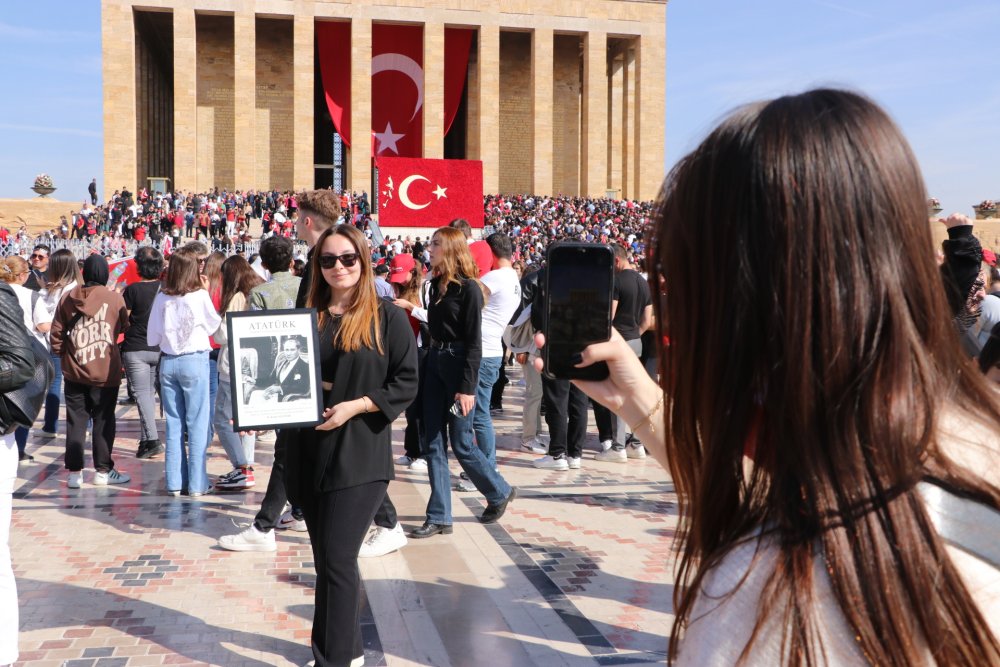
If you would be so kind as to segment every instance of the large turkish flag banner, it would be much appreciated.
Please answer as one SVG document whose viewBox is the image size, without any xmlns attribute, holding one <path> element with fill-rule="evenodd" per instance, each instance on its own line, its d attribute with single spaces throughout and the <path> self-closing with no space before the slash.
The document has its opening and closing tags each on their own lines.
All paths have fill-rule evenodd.
<svg viewBox="0 0 1000 667">
<path fill-rule="evenodd" d="M 424 77 L 423 64 L 423 26 L 383 24 L 376 23 L 372 27 L 372 82 L 371 117 L 373 137 L 372 151 L 375 157 L 388 156 L 418 157 L 422 155 Z"/>
<path fill-rule="evenodd" d="M 380 227 L 443 227 L 458 217 L 467 220 L 473 228 L 482 228 L 484 224 L 482 162 L 475 160 L 452 160 L 409 158 L 380 158 L 375 162 L 378 169 L 379 221 Z"/>
</svg>

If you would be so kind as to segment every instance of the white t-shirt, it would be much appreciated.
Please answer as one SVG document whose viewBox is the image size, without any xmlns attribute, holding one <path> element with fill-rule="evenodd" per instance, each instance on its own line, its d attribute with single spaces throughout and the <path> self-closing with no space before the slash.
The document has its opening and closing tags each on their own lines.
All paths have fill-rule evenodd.
<svg viewBox="0 0 1000 667">
<path fill-rule="evenodd" d="M 499 357 L 503 354 L 501 337 L 521 301 L 521 291 L 518 276 L 512 267 L 503 267 L 489 272 L 482 277 L 481 282 L 491 291 L 487 303 L 482 313 L 482 358 Z"/>
<path fill-rule="evenodd" d="M 178 355 L 211 350 L 209 338 L 219 328 L 221 318 L 215 309 L 207 291 L 202 289 L 180 296 L 169 296 L 159 292 L 154 299 L 147 326 L 147 344 L 151 346 L 159 346 L 164 354 Z"/>
</svg>

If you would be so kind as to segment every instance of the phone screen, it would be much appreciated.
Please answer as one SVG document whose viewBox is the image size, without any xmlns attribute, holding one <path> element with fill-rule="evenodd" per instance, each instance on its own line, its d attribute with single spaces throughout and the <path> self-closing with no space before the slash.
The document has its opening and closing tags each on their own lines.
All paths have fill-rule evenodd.
<svg viewBox="0 0 1000 667">
<path fill-rule="evenodd" d="M 609 340 L 611 332 L 611 305 L 614 275 L 614 256 L 610 246 L 587 243 L 561 243 L 551 246 L 547 254 L 546 283 L 546 343 L 543 351 L 546 373 L 552 377 L 576 379 L 602 379 L 607 377 L 607 366 L 602 363 L 582 368 L 575 368 L 571 358 L 590 344 Z"/>
</svg>

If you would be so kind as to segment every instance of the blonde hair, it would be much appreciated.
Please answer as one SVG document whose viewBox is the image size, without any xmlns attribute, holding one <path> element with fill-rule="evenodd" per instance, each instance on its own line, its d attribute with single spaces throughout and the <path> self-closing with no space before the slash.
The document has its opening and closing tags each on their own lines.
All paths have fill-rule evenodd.
<svg viewBox="0 0 1000 667">
<path fill-rule="evenodd" d="M 332 297 L 332 290 L 322 274 L 319 259 L 322 248 L 328 238 L 335 235 L 342 236 L 349 240 L 358 256 L 360 275 L 351 303 L 342 317 L 340 326 L 333 337 L 334 347 L 350 353 L 364 347 L 375 350 L 380 354 L 384 353 L 381 336 L 379 298 L 375 289 L 370 253 L 365 235 L 352 225 L 345 224 L 335 226 L 323 232 L 315 246 L 309 291 L 306 303 L 306 308 L 316 308 L 318 312 L 318 325 L 321 330 L 331 317 L 328 310 Z"/>
<path fill-rule="evenodd" d="M 434 274 L 438 279 L 439 292 L 438 301 L 443 299 L 450 284 L 461 285 L 464 279 L 474 282 L 484 294 L 484 306 L 487 297 L 482 285 L 477 278 L 479 270 L 469 250 L 466 238 L 461 230 L 450 227 L 443 227 L 438 229 L 432 234 L 431 241 L 436 237 L 440 239 L 441 250 L 439 264 L 434 269 Z"/>
<path fill-rule="evenodd" d="M 11 255 L 0 262 L 0 280 L 10 284 L 17 283 L 19 276 L 29 271 L 29 266 L 26 260 L 21 257 L 16 255 Z"/>
</svg>

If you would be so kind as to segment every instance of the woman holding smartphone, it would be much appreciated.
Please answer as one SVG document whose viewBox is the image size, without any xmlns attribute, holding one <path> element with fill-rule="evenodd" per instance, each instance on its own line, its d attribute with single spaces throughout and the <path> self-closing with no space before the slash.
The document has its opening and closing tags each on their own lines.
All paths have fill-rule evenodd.
<svg viewBox="0 0 1000 667">
<path fill-rule="evenodd" d="M 366 533 L 394 475 L 391 446 L 391 424 L 417 394 L 417 365 L 414 336 L 403 310 L 377 296 L 366 237 L 351 225 L 338 225 L 324 232 L 316 243 L 307 306 L 318 310 L 319 339 L 318 362 L 320 366 L 324 401 L 323 423 L 313 429 L 300 429 L 296 444 L 286 451 L 289 500 L 302 508 L 312 546 L 317 574 L 312 642 L 314 664 L 324 667 L 362 666 L 364 660 L 359 617 L 360 585 L 357 557 Z"/>
<path fill-rule="evenodd" d="M 652 226 L 650 261 L 658 341 L 670 340 L 660 351 L 659 386 L 620 335 L 582 351 L 578 366 L 607 361 L 610 379 L 576 384 L 625 419 L 660 463 L 669 469 L 679 497 L 679 563 L 668 661 L 678 665 L 1000 665 L 1000 446 L 1000 396 L 962 352 L 933 253 L 924 186 L 919 166 L 904 137 L 883 110 L 864 97 L 843 90 L 817 90 L 739 108 L 676 166 L 666 180 Z M 718 264 L 741 267 L 734 280 L 717 273 Z"/>
<path fill-rule="evenodd" d="M 437 230 L 430 241 L 430 261 L 433 274 L 429 291 L 428 322 L 430 341 L 422 388 L 424 427 L 431 492 L 425 523 L 410 534 L 416 538 L 425 538 L 438 534 L 451 534 L 452 528 L 450 474 L 445 446 L 447 429 L 456 458 L 472 482 L 489 502 L 480 519 L 481 523 L 494 523 L 502 516 L 516 492 L 490 464 L 485 455 L 474 443 L 472 419 L 481 355 L 481 324 L 484 293 L 477 279 L 478 271 L 463 233 L 457 229 L 445 227 Z"/>
</svg>

